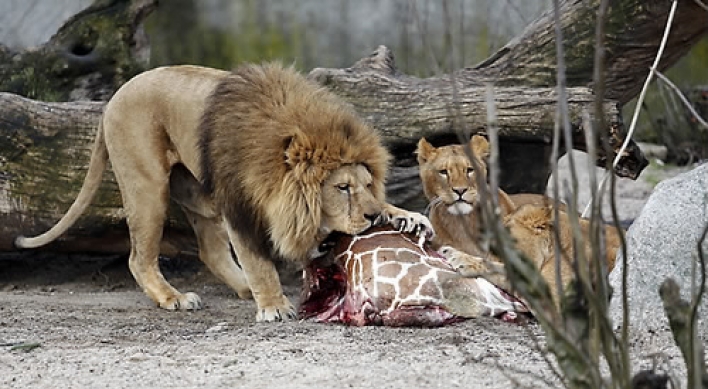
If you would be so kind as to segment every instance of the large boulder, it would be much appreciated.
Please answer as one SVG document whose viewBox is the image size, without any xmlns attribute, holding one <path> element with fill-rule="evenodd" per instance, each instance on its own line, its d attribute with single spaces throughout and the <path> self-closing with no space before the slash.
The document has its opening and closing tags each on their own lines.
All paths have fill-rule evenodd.
<svg viewBox="0 0 708 389">
<path fill-rule="evenodd" d="M 638 217 L 627 232 L 628 279 L 627 284 L 630 331 L 634 336 L 639 336 L 667 331 L 669 327 L 658 292 L 660 285 L 666 278 L 671 277 L 680 285 L 683 298 L 689 300 L 694 269 L 700 271 L 697 261 L 697 244 L 708 221 L 708 164 L 703 164 L 690 171 L 658 184 Z M 614 290 L 614 294 L 611 309 L 611 316 L 617 325 L 621 324 L 622 312 L 621 290 L 622 282 L 622 254 L 619 252 L 617 264 L 610 276 L 610 283 Z M 701 319 L 705 314 L 708 298 L 704 297 L 699 316 L 699 334 L 708 334 L 705 320 Z M 708 257 L 708 244 L 703 242 L 703 249 Z"/>
</svg>

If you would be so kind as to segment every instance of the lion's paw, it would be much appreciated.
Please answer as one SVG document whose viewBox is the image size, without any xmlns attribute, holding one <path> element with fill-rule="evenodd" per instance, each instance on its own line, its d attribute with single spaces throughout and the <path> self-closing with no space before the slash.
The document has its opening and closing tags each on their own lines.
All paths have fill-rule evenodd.
<svg viewBox="0 0 708 389">
<path fill-rule="evenodd" d="M 296 319 L 296 312 L 294 308 L 287 298 L 283 296 L 283 302 L 277 305 L 258 307 L 256 318 L 256 322 L 265 322 L 284 321 Z"/>
<path fill-rule="evenodd" d="M 203 305 L 200 297 L 196 293 L 188 292 L 189 293 L 180 294 L 172 297 L 159 304 L 161 308 L 169 310 L 199 310 L 203 308 Z"/>
<path fill-rule="evenodd" d="M 400 214 L 391 216 L 390 224 L 395 228 L 402 232 L 408 233 L 412 233 L 419 236 L 424 237 L 428 240 L 432 239 L 434 235 L 434 230 L 431 223 L 427 217 L 419 213 L 410 211 Z"/>
</svg>

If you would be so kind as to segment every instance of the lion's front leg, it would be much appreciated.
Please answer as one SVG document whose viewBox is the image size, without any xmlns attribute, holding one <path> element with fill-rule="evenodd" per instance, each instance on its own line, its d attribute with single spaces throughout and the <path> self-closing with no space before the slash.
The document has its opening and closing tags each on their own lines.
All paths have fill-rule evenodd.
<svg viewBox="0 0 708 389">
<path fill-rule="evenodd" d="M 448 261 L 453 268 L 461 275 L 468 278 L 482 277 L 501 288 L 506 290 L 510 290 L 510 284 L 506 276 L 506 272 L 502 263 L 487 259 L 458 250 L 450 246 L 445 245 L 438 250 Z"/>
<path fill-rule="evenodd" d="M 229 225 L 228 223 L 224 223 L 232 245 L 244 272 L 253 297 L 257 305 L 256 321 L 261 322 L 283 321 L 296 318 L 296 312 L 289 300 L 283 293 L 282 288 L 275 265 L 270 259 L 263 257 L 249 248 Z"/>
<path fill-rule="evenodd" d="M 394 206 L 390 204 L 385 204 L 382 215 L 385 222 L 389 223 L 395 228 L 403 232 L 409 233 L 413 233 L 417 235 L 422 236 L 429 240 L 433 238 L 435 234 L 431 223 L 427 217 L 417 212 L 408 211 Z"/>
</svg>

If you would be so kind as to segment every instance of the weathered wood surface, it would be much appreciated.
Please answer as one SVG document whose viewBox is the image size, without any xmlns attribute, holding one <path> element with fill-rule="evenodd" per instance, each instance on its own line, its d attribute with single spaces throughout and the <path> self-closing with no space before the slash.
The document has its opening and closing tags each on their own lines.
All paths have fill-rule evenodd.
<svg viewBox="0 0 708 389">
<path fill-rule="evenodd" d="M 656 56 L 672 2 L 667 0 L 622 0 L 610 2 L 605 25 L 605 48 L 604 53 L 606 73 L 605 87 L 607 99 L 615 100 L 622 106 L 638 95 L 650 67 Z M 554 24 L 552 11 L 548 11 L 521 34 L 480 64 L 457 71 L 457 78 L 467 83 L 491 81 L 500 86 L 524 85 L 529 86 L 548 86 L 556 84 L 556 57 Z M 600 0 L 569 0 L 560 2 L 560 21 L 564 39 L 567 86 L 585 86 L 592 87 L 593 61 L 595 46 L 595 29 Z M 678 5 L 665 50 L 658 66 L 660 72 L 668 69 L 690 50 L 708 31 L 708 13 L 694 0 L 681 0 Z"/>
<path fill-rule="evenodd" d="M 503 181 L 531 183 L 529 187 L 512 189 L 538 191 L 545 183 L 555 108 L 555 53 L 553 49 L 552 20 L 548 16 L 541 19 L 488 60 L 473 68 L 460 69 L 451 74 L 421 79 L 396 72 L 390 52 L 383 48 L 348 69 L 316 69 L 309 75 L 351 102 L 359 112 L 377 127 L 396 158 L 388 188 L 393 203 L 419 209 L 423 205 L 412 151 L 421 135 L 443 143 L 456 141 L 456 131 L 463 126 L 473 132 L 483 130 L 486 123 L 485 84 L 493 81 L 502 142 Z M 15 94 L 1 93 L 0 99 L 0 251 L 13 250 L 11 243 L 15 235 L 40 233 L 57 220 L 73 200 L 82 182 L 95 127 L 102 108 L 102 102 L 46 103 L 21 98 Z M 640 87 L 648 62 L 657 48 L 670 3 L 662 0 L 621 0 L 613 3 L 611 35 L 608 39 L 607 55 L 608 79 L 605 117 L 608 123 L 622 126 L 618 108 Z M 581 132 L 579 115 L 593 103 L 592 68 L 594 17 L 599 1 L 562 1 L 564 35 L 567 39 L 569 92 L 574 131 Z M 111 174 L 106 174 L 103 187 L 89 211 L 62 241 L 48 248 L 54 250 L 124 252 L 127 242 L 117 186 Z M 667 67 L 687 50 L 706 30 L 706 13 L 690 2 L 682 2 L 679 8 L 678 44 L 668 47 L 662 67 Z M 174 253 L 192 244 L 182 236 L 190 231 L 177 212 L 172 212 L 166 231 L 165 253 Z M 155 1 L 144 0 L 99 0 L 97 4 L 116 6 L 128 4 L 139 13 L 125 14 L 138 19 L 143 18 Z M 100 98 L 118 86 L 111 79 L 102 84 Z M 642 167 L 635 162 L 642 156 L 634 154 L 635 164 L 624 171 L 625 176 L 637 173 Z M 67 81 L 63 86 L 69 89 L 85 84 Z M 686 12 L 693 13 L 700 23 L 685 19 Z M 456 83 L 457 99 L 452 98 L 452 81 Z M 574 146 L 583 149 L 582 137 L 577 138 Z M 129 24 L 134 37 L 139 22 Z M 4 67 L 6 76 L 19 71 Z M 10 90 L 31 95 L 31 89 Z M 69 21 L 81 24 L 81 17 Z M 0 62 L 9 60 L 0 53 Z M 458 122 L 458 109 L 464 123 Z M 634 49 L 632 56 L 625 54 Z"/>
</svg>

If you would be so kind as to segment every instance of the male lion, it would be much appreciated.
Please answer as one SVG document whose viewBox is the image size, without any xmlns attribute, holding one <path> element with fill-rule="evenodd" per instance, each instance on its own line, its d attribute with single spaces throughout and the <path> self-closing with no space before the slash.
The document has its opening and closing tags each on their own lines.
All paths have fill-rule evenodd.
<svg viewBox="0 0 708 389">
<path fill-rule="evenodd" d="M 499 286 L 508 290 L 509 286 L 501 260 L 482 250 L 478 245 L 479 229 L 478 189 L 475 174 L 481 174 L 486 179 L 486 158 L 489 154 L 489 144 L 484 137 L 475 134 L 468 144 L 483 171 L 476 173 L 462 145 L 452 145 L 436 148 L 423 138 L 418 143 L 417 154 L 424 191 L 430 202 L 430 220 L 436 232 L 434 243 L 440 250 L 463 275 L 471 277 L 483 276 Z M 572 233 L 571 224 L 564 205 L 560 204 L 559 221 L 555 222 L 550 200 L 545 196 L 533 194 L 508 195 L 500 188 L 498 195 L 502 217 L 516 243 L 518 249 L 534 262 L 551 289 L 554 299 L 558 301 L 556 283 L 554 254 L 555 228 L 561 236 L 561 276 L 564 288 L 573 279 L 573 270 L 570 263 L 573 257 Z M 618 229 L 605 225 L 606 253 L 606 263 L 608 271 L 613 268 L 616 254 L 620 242 Z M 589 242 L 589 221 L 581 219 L 579 223 L 585 240 L 585 258 L 591 258 L 591 248 Z"/>
<path fill-rule="evenodd" d="M 373 128 L 364 123 L 351 108 L 330 92 L 311 83 L 292 69 L 275 64 L 241 66 L 232 72 L 193 66 L 162 67 L 138 75 L 121 87 L 107 104 L 99 126 L 86 178 L 77 198 L 63 218 L 49 231 L 35 238 L 17 237 L 16 246 L 23 248 L 34 248 L 47 244 L 65 232 L 86 209 L 100 184 L 102 174 L 110 159 L 121 193 L 131 240 L 130 269 L 138 284 L 152 300 L 165 309 L 198 309 L 202 307 L 201 299 L 194 293 L 180 293 L 165 280 L 158 267 L 159 246 L 170 194 L 170 172 L 175 165 L 184 166 L 172 186 L 188 217 L 198 238 L 201 259 L 214 274 L 244 297 L 252 293 L 257 305 L 256 321 L 272 321 L 295 317 L 295 311 L 283 293 L 272 257 L 305 262 L 329 233 L 336 231 L 355 235 L 378 223 L 389 222 L 404 231 L 432 234 L 432 226 L 423 215 L 402 210 L 385 202 L 384 182 L 390 157 Z M 201 183 L 201 193 L 185 190 L 181 186 L 191 175 Z M 230 242 L 242 267 L 243 273 L 230 256 Z"/>
</svg>

